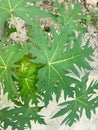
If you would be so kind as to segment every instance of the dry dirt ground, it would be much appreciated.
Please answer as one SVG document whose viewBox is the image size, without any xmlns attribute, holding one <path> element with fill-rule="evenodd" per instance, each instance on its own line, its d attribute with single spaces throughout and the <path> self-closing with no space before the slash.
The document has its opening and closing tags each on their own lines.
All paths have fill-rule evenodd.
<svg viewBox="0 0 98 130">
<path fill-rule="evenodd" d="M 91 120 L 88 120 L 85 116 L 85 112 L 83 115 L 80 121 L 80 122 L 75 123 L 72 127 L 66 126 L 64 125 L 60 126 L 61 120 L 62 122 L 63 117 L 51 120 L 51 116 L 57 111 L 58 111 L 57 105 L 55 100 L 55 96 L 52 97 L 54 97 L 54 101 L 49 104 L 47 108 L 42 110 L 41 113 L 42 114 L 45 116 L 45 119 L 47 123 L 47 125 L 44 125 L 36 124 L 32 122 L 32 130 L 98 130 L 98 110 L 97 110 L 95 115 L 92 116 Z M 95 51 L 94 56 L 94 62 L 92 63 L 93 71 L 92 70 L 89 78 L 89 82 L 90 81 L 93 79 L 98 80 L 98 29 L 96 28 L 92 25 L 88 25 L 88 33 L 85 34 L 83 38 L 83 42 L 84 42 L 88 39 L 90 39 L 90 42 L 93 47 Z M 23 21 L 18 18 L 17 17 L 17 23 L 20 31 L 21 31 L 20 35 L 21 33 L 21 39 L 25 41 L 27 38 L 25 24 Z M 96 0 L 86 0 L 87 4 L 90 4 L 94 6 L 95 8 L 98 1 Z M 11 39 L 12 39 L 16 41 L 18 41 L 19 40 L 17 36 L 17 33 L 15 33 L 11 35 Z M 5 99 L 5 104 L 8 105 L 9 105 L 9 103 L 6 99 L 6 97 L 3 97 L 3 99 L 1 94 L 1 98 L 4 102 Z M 10 26 L 13 26 L 13 22 L 11 22 Z M 63 97 L 61 97 L 60 101 L 63 101 Z M 10 126 L 7 130 L 11 130 Z M 61 1 L 63 2 L 65 0 Z"/>
</svg>

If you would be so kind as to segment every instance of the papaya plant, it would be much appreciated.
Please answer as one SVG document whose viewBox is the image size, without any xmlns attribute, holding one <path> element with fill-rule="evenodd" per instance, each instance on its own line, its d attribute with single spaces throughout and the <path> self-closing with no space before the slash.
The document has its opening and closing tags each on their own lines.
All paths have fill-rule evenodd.
<svg viewBox="0 0 98 130">
<path fill-rule="evenodd" d="M 41 124 L 46 124 L 43 116 L 38 113 L 44 108 L 48 106 L 49 102 L 53 100 L 53 95 L 55 93 L 57 104 L 61 96 L 62 90 L 64 94 L 64 102 L 58 104 L 62 108 L 51 118 L 55 118 L 64 115 L 66 116 L 62 122 L 71 126 L 74 122 L 79 121 L 81 117 L 84 110 L 86 114 L 87 118 L 91 119 L 91 113 L 94 112 L 95 114 L 98 103 L 98 97 L 95 90 L 98 90 L 98 81 L 92 81 L 89 85 L 87 84 L 89 76 L 89 73 L 92 68 L 90 64 L 93 60 L 93 55 L 94 51 L 88 39 L 84 46 L 82 43 L 82 37 L 86 30 L 80 21 L 83 17 L 81 6 L 79 3 L 75 2 L 72 6 L 69 0 L 68 5 L 65 9 L 58 1 L 55 1 L 54 7 L 55 13 L 45 11 L 38 6 L 37 6 L 36 2 L 43 2 L 40 0 L 0 0 L 0 27 L 1 29 L 5 22 L 8 23 L 12 18 L 14 22 L 15 28 L 10 30 L 9 31 L 8 27 L 5 28 L 5 32 L 0 42 L 0 89 L 3 90 L 3 95 L 7 94 L 10 101 L 14 103 L 14 107 L 2 107 L 2 101 L 0 106 L 0 129 L 7 129 L 10 125 L 13 130 L 23 130 L 27 128 L 31 128 L 31 121 L 37 122 Z M 25 21 L 27 30 L 28 40 L 24 42 L 17 43 L 9 40 L 6 46 L 8 36 L 14 31 L 17 31 L 19 37 L 19 30 L 17 26 L 16 17 L 18 17 Z M 50 18 L 58 24 L 59 31 L 57 31 L 54 26 L 50 26 L 50 30 L 51 36 L 41 27 L 40 22 L 40 18 Z M 81 77 L 81 72 L 85 72 L 85 70 L 89 71 L 82 76 Z M 38 106 L 41 101 L 43 105 Z"/>
</svg>

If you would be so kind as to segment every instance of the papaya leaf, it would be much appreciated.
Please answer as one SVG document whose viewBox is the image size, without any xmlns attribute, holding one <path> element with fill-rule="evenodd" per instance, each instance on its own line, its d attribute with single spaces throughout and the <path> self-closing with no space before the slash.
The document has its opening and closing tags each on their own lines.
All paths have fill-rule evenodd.
<svg viewBox="0 0 98 130">
<path fill-rule="evenodd" d="M 74 122 L 79 121 L 81 116 L 83 112 L 84 109 L 87 117 L 88 118 L 89 118 L 90 120 L 92 111 L 95 112 L 96 106 L 95 104 L 98 104 L 98 96 L 96 97 L 92 96 L 97 93 L 94 91 L 97 90 L 98 90 L 98 82 L 94 81 L 93 80 L 89 86 L 87 86 L 88 75 L 85 75 L 80 82 L 80 83 L 75 86 L 76 90 L 76 94 L 74 95 L 74 99 L 70 100 L 71 101 L 66 101 L 58 105 L 62 106 L 61 110 L 56 113 L 53 117 L 54 118 L 64 115 L 65 115 L 65 119 L 61 122 L 64 123 L 65 123 L 71 126 Z"/>
<path fill-rule="evenodd" d="M 23 130 L 29 127 L 30 129 L 31 127 L 31 120 L 34 120 L 34 122 L 37 122 L 41 124 L 43 123 L 44 125 L 45 123 L 43 119 L 43 116 L 36 114 L 38 113 L 40 108 L 25 106 L 20 106 L 22 107 L 17 107 L 11 108 L 7 107 L 0 110 L 0 124 L 4 123 L 3 124 L 3 126 L 2 124 L 3 129 L 7 129 L 10 125 L 12 129 L 13 130 L 17 129 L 19 130 Z"/>
<path fill-rule="evenodd" d="M 31 6 L 27 4 L 28 0 L 1 0 L 0 3 L 0 27 L 1 29 L 4 24 L 6 20 L 7 22 L 11 16 L 14 20 L 13 16 L 22 18 L 23 20 L 29 24 L 32 23 L 32 19 L 31 21 L 30 17 L 33 18 L 49 17 L 51 16 L 48 12 L 44 12 L 46 11 L 40 9 L 39 7 L 35 6 Z"/>
<path fill-rule="evenodd" d="M 84 26 L 80 23 L 80 19 L 81 19 L 85 16 L 83 16 L 81 4 L 77 2 L 74 2 L 73 6 L 71 2 L 68 2 L 68 6 L 62 6 L 62 4 L 60 4 L 57 0 L 55 3 L 56 10 L 55 10 L 57 13 L 57 17 L 54 13 L 54 17 L 52 17 L 59 25 L 60 26 L 69 26 L 69 28 L 73 29 L 71 30 L 76 30 L 82 32 L 86 32 L 87 30 L 87 29 L 83 27 Z"/>
<path fill-rule="evenodd" d="M 17 67 L 15 63 L 19 61 L 24 55 L 25 54 L 25 50 L 24 49 L 22 50 L 21 51 L 20 46 L 15 44 L 16 45 L 12 45 L 10 44 L 5 48 L 3 49 L 2 45 L 2 41 L 1 40 L 0 55 L 0 82 L 2 82 L 3 90 L 4 88 L 4 93 L 8 92 L 8 97 L 11 98 L 15 96 L 16 97 L 18 97 L 17 89 L 14 82 L 12 77 L 13 77 L 14 74 L 13 69 L 13 68 Z"/>
<path fill-rule="evenodd" d="M 34 42 L 35 46 L 30 45 L 30 46 L 26 44 L 26 45 L 28 49 L 29 53 L 33 54 L 37 58 L 33 59 L 33 62 L 38 63 L 45 64 L 45 66 L 41 68 L 38 72 L 38 88 L 39 90 L 44 92 L 44 96 L 45 104 L 48 105 L 50 99 L 51 100 L 52 100 L 52 96 L 50 96 L 54 93 L 56 94 L 57 102 L 59 98 L 61 93 L 61 90 L 65 90 L 64 91 L 65 100 L 68 97 L 73 97 L 74 92 L 74 88 L 70 86 L 74 83 L 75 84 L 79 81 L 74 78 L 75 77 L 70 77 L 66 75 L 67 73 L 65 72 L 71 72 L 77 76 L 80 77 L 78 70 L 79 68 L 82 72 L 83 69 L 91 70 L 92 69 L 88 61 L 92 61 L 93 50 L 92 47 L 89 46 L 89 42 L 88 40 L 84 47 L 82 47 L 82 36 L 80 33 L 77 39 L 76 37 L 74 40 L 69 39 L 69 44 L 66 43 L 68 39 L 68 35 L 71 34 L 70 29 L 66 27 L 59 31 L 61 32 L 58 35 L 55 31 L 54 33 L 56 33 L 53 38 L 53 39 L 49 44 L 49 39 L 48 35 L 44 33 L 42 29 L 41 30 L 39 26 L 36 26 L 39 24 L 34 24 L 34 29 L 37 32 L 33 31 L 33 38 L 31 38 L 32 42 Z M 64 49 L 64 45 L 66 44 L 66 46 Z M 40 37 L 37 36 L 39 35 Z"/>
<path fill-rule="evenodd" d="M 31 62 L 30 60 L 31 60 L 30 56 L 25 55 L 17 64 L 19 66 L 14 70 L 17 75 L 18 79 L 16 78 L 17 79 L 13 79 L 17 82 L 18 88 L 18 92 L 22 100 L 22 102 L 23 100 L 25 104 L 29 104 L 29 103 L 32 99 L 32 104 L 33 104 L 37 105 L 41 99 L 41 97 L 38 93 L 36 85 L 37 83 L 38 78 L 37 80 L 37 78 L 39 65 Z"/>
</svg>

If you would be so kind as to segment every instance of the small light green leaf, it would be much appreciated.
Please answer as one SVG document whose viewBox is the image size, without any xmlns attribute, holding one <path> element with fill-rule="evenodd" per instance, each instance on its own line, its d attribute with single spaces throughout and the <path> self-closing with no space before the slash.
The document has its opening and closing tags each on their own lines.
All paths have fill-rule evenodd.
<svg viewBox="0 0 98 130">
<path fill-rule="evenodd" d="M 21 59 L 22 60 L 17 63 L 18 67 L 14 70 L 18 77 L 18 80 L 17 78 L 13 79 L 17 82 L 18 88 L 18 92 L 23 102 L 24 100 L 24 103 L 29 104 L 29 103 L 32 99 L 32 104 L 33 104 L 37 105 L 41 99 L 40 95 L 38 93 L 36 85 L 38 80 L 37 74 L 38 76 L 38 70 L 40 65 L 33 63 L 29 60 L 31 60 L 31 57 L 26 55 Z"/>
</svg>

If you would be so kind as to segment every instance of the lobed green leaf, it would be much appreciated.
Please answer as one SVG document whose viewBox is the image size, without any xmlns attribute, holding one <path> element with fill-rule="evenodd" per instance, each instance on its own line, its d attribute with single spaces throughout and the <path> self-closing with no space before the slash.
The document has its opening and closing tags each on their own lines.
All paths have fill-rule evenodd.
<svg viewBox="0 0 98 130">
<path fill-rule="evenodd" d="M 64 107 L 62 108 L 61 109 L 61 110 L 56 113 L 53 117 L 54 118 L 64 115 L 65 115 L 65 119 L 61 122 L 64 123 L 65 123 L 71 126 L 74 122 L 79 121 L 81 116 L 83 112 L 84 109 L 87 117 L 88 118 L 90 119 L 91 117 L 91 113 L 94 112 L 95 112 L 96 107 L 95 103 L 96 105 L 98 102 L 97 103 L 98 95 L 97 98 L 92 95 L 96 94 L 95 90 L 98 90 L 98 82 L 93 82 L 93 80 L 89 86 L 87 86 L 87 83 L 88 75 L 85 75 L 80 82 L 80 83 L 75 86 L 76 90 L 75 92 L 76 92 L 74 96 L 74 99 L 73 99 L 69 101 L 65 101 L 65 102 L 60 104 L 60 106 Z"/>
</svg>

